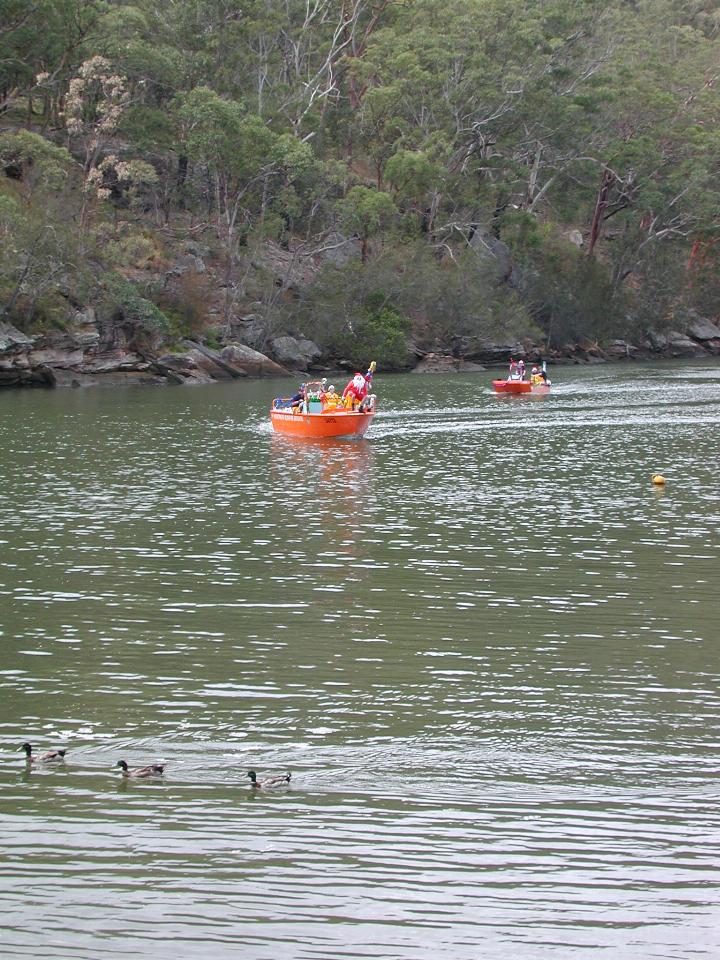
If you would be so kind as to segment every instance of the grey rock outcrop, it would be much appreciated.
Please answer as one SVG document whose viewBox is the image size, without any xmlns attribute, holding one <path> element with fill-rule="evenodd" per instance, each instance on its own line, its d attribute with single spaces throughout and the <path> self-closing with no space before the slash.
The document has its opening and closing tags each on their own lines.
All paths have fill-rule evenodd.
<svg viewBox="0 0 720 960">
<path fill-rule="evenodd" d="M 607 356 L 613 359 L 631 359 L 637 356 L 639 352 L 639 348 L 624 340 L 616 339 L 609 342 L 605 347 L 605 352 Z"/>
<path fill-rule="evenodd" d="M 473 337 L 455 337 L 452 343 L 452 354 L 457 358 L 479 362 L 490 365 L 507 361 L 510 357 L 523 355 L 527 352 L 523 345 L 518 342 L 506 343 L 497 343 L 487 338 Z"/>
<path fill-rule="evenodd" d="M 315 260 L 319 263 L 328 262 L 337 265 L 342 265 L 352 260 L 360 259 L 362 247 L 361 241 L 355 237 L 348 236 L 338 233 L 332 233 L 327 236 L 319 253 L 315 254 Z"/>
<path fill-rule="evenodd" d="M 0 387 L 27 386 L 53 386 L 54 382 L 52 371 L 45 367 L 32 368 L 28 358 L 28 354 L 33 344 L 33 339 L 24 334 L 11 324 L 6 322 L 0 322 Z"/>
<path fill-rule="evenodd" d="M 193 271 L 198 274 L 205 274 L 207 270 L 206 264 L 202 258 L 192 253 L 188 253 L 180 257 L 176 261 L 168 272 L 168 276 L 181 276 L 189 271 Z"/>
<path fill-rule="evenodd" d="M 689 358 L 705 356 L 707 352 L 701 344 L 680 331 L 661 332 L 650 330 L 647 334 L 647 344 L 652 351 L 673 358 L 685 357 Z"/>
<path fill-rule="evenodd" d="M 84 385 L 92 383 L 163 382 L 150 369 L 151 365 L 142 356 L 125 348 L 102 345 L 94 311 L 89 308 L 75 314 L 64 331 L 52 331 L 36 336 L 27 336 L 9 323 L 0 323 L 0 386 L 45 386 Z"/>
<path fill-rule="evenodd" d="M 198 384 L 256 376 L 288 376 L 288 371 L 265 355 L 241 343 L 229 344 L 221 353 L 195 341 L 184 341 L 185 353 L 159 353 L 155 341 L 140 347 L 135 343 L 133 331 L 121 322 L 99 322 L 92 307 L 75 313 L 64 330 L 55 330 L 32 336 L 25 334 L 10 323 L 0 321 L 0 386 L 66 386 L 111 385 L 134 383 L 151 384 L 179 383 Z M 313 357 L 320 351 L 309 341 L 299 341 L 301 356 Z"/>
<path fill-rule="evenodd" d="M 154 365 L 160 374 L 171 382 L 182 384 L 207 384 L 215 382 L 217 378 L 212 373 L 212 365 L 209 372 L 204 364 L 211 363 L 198 351 L 191 349 L 184 353 L 165 354 L 155 359 Z"/>
<path fill-rule="evenodd" d="M 266 326 L 260 317 L 251 314 L 244 317 L 233 319 L 230 324 L 230 329 L 231 337 L 236 341 L 260 352 L 264 352 L 266 342 L 268 338 Z"/>
<path fill-rule="evenodd" d="M 701 342 L 712 340 L 720 340 L 720 326 L 708 319 L 699 317 L 692 321 L 687 328 L 687 332 L 690 337 Z"/>
<path fill-rule="evenodd" d="M 323 351 L 312 341 L 304 338 L 297 338 L 290 336 L 284 336 L 270 340 L 271 351 L 278 362 L 284 366 L 295 369 L 306 370 L 320 359 Z"/>
<path fill-rule="evenodd" d="M 287 376 L 288 372 L 264 355 L 242 344 L 233 344 L 226 346 L 220 353 L 202 344 L 187 340 L 182 343 L 188 349 L 183 353 L 166 354 L 156 359 L 155 366 L 172 381 L 188 383 L 209 383 L 214 381 L 236 379 L 251 376 L 257 377 L 270 376 Z"/>
<path fill-rule="evenodd" d="M 490 230 L 484 227 L 478 226 L 469 242 L 469 246 L 476 251 L 480 258 L 493 267 L 498 277 L 504 279 L 509 279 L 513 269 L 512 257 L 509 247 L 501 240 L 494 236 Z"/>
<path fill-rule="evenodd" d="M 445 354 L 430 353 L 423 357 L 411 372 L 416 373 L 453 373 L 480 372 L 486 369 L 484 366 Z"/>
<path fill-rule="evenodd" d="M 245 371 L 250 377 L 284 377 L 289 375 L 289 371 L 262 353 L 244 344 L 232 343 L 224 347 L 221 353 L 222 359 L 229 363 L 234 367 Z"/>
<path fill-rule="evenodd" d="M 198 368 L 215 380 L 228 380 L 241 378 L 247 376 L 247 372 L 224 359 L 221 353 L 197 342 L 185 340 L 182 345 L 188 348 L 188 355 Z"/>
<path fill-rule="evenodd" d="M 0 353 L 20 353 L 26 348 L 32 345 L 33 340 L 11 324 L 6 322 L 0 322 Z"/>
<path fill-rule="evenodd" d="M 716 355 L 720 354 L 720 326 L 709 319 L 698 316 L 690 322 L 687 328 L 687 335 L 701 344 L 704 349 L 712 354 Z"/>
</svg>

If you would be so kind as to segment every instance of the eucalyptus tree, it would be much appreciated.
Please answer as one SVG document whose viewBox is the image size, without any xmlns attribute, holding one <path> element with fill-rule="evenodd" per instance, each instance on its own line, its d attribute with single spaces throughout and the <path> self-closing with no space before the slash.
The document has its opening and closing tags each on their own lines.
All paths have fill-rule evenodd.
<svg viewBox="0 0 720 960">
<path fill-rule="evenodd" d="M 361 260 L 363 264 L 367 262 L 371 238 L 381 236 L 397 217 L 398 209 L 388 194 L 384 192 L 357 185 L 349 190 L 346 197 L 337 207 L 343 225 L 359 237 L 361 245 Z"/>
<path fill-rule="evenodd" d="M 364 67 L 368 85 L 359 122 L 377 167 L 401 149 L 426 150 L 429 143 L 443 142 L 446 183 L 454 188 L 448 204 L 454 222 L 458 221 L 458 191 L 469 231 L 474 220 L 498 221 L 504 210 L 531 206 L 535 211 L 562 169 L 577 152 L 576 134 L 580 120 L 575 100 L 610 55 L 601 27 L 600 5 L 593 0 L 541 4 L 534 0 L 455 0 L 441 9 L 431 0 L 420 0 L 399 13 L 394 28 L 380 32 L 367 52 Z"/>
<path fill-rule="evenodd" d="M 258 221 L 263 207 L 263 183 L 272 160 L 271 151 L 277 139 L 258 116 L 246 112 L 241 103 L 221 99 L 215 92 L 205 87 L 197 87 L 180 97 L 178 112 L 183 145 L 191 162 L 201 167 L 208 178 L 209 190 L 206 198 L 208 207 L 225 250 L 225 320 L 228 316 L 232 299 L 231 290 L 240 241 Z"/>
<path fill-rule="evenodd" d="M 103 15 L 108 6 L 100 0 L 0 0 L 0 110 L 25 104 L 28 125 L 35 122 L 34 104 L 38 100 L 42 105 L 41 116 L 43 126 L 58 126 L 67 79 L 101 36 Z"/>
<path fill-rule="evenodd" d="M 236 14 L 227 13 L 223 28 L 222 54 L 217 57 L 214 72 L 216 89 L 234 97 L 243 97 L 257 114 L 288 127 L 299 137 L 315 136 L 328 109 L 336 109 L 345 97 L 356 110 L 365 90 L 351 67 L 364 58 L 370 40 L 399 0 L 250 0 L 236 7 Z M 207 6 L 233 7 L 223 0 L 208 0 Z"/>
<path fill-rule="evenodd" d="M 66 149 L 52 144 L 36 133 L 22 130 L 0 134 L 0 233 L 3 255 L 0 259 L 0 316 L 16 320 L 29 321 L 33 319 L 39 300 L 49 292 L 69 288 L 78 269 L 73 233 L 62 214 L 66 210 L 74 163 Z"/>
<path fill-rule="evenodd" d="M 585 186 L 590 202 L 586 202 L 587 256 L 610 260 L 615 294 L 629 283 L 634 290 L 645 284 L 657 289 L 659 299 L 669 303 L 664 280 L 671 260 L 682 263 L 690 257 L 693 245 L 720 237 L 720 215 L 714 171 L 720 162 L 720 138 L 717 133 L 718 44 L 714 25 L 693 8 L 662 0 L 654 4 L 639 3 L 634 20 L 625 26 L 621 57 L 608 66 L 606 88 L 609 94 L 599 105 L 594 118 L 593 137 L 588 153 L 577 165 L 577 181 Z M 685 295 L 679 278 L 674 301 L 680 302 Z M 653 264 L 660 259 L 667 265 L 659 274 Z M 675 250 L 669 261 L 661 250 L 666 246 Z"/>
</svg>

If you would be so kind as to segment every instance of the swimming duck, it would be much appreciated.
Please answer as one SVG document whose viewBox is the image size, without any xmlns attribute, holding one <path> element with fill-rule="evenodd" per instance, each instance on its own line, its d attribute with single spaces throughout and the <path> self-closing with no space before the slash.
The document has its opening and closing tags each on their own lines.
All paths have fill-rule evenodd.
<svg viewBox="0 0 720 960">
<path fill-rule="evenodd" d="M 115 766 L 121 767 L 123 777 L 132 778 L 148 778 L 153 776 L 162 775 L 164 771 L 165 765 L 154 764 L 132 770 L 129 770 L 126 761 L 120 759 Z"/>
<path fill-rule="evenodd" d="M 250 778 L 252 787 L 258 789 L 271 789 L 289 784 L 291 778 L 291 774 L 279 775 L 267 778 L 261 781 L 258 780 L 255 770 L 250 770 L 247 775 Z"/>
<path fill-rule="evenodd" d="M 48 751 L 38 756 L 32 755 L 32 744 L 25 742 L 20 749 L 24 750 L 26 757 L 26 762 L 30 763 L 37 762 L 58 762 L 63 761 L 67 750 Z"/>
</svg>

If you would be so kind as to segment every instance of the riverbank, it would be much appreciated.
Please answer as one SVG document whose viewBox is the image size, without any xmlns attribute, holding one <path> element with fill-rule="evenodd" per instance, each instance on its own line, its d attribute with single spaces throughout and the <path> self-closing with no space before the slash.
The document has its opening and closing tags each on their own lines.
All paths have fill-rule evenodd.
<svg viewBox="0 0 720 960">
<path fill-rule="evenodd" d="M 348 370 L 352 366 L 341 357 L 326 356 L 314 342 L 304 337 L 283 336 L 269 340 L 268 354 L 230 337 L 211 346 L 201 340 L 184 339 L 171 353 L 160 343 L 139 345 L 122 325 L 102 325 L 91 307 L 77 313 L 64 329 L 29 336 L 8 323 L 0 323 L 0 387 L 65 387 L 180 384 L 184 385 L 205 384 L 243 378 L 281 377 Z M 648 331 L 638 344 L 617 339 L 604 343 L 584 339 L 551 350 L 531 341 L 501 343 L 477 337 L 456 337 L 448 350 L 414 351 L 415 365 L 405 372 L 419 373 L 474 373 L 508 362 L 511 357 L 524 357 L 528 363 L 545 360 L 551 365 L 592 364 L 640 360 L 699 359 L 720 355 L 720 326 L 708 319 L 697 317 L 687 324 L 686 330 Z"/>
</svg>

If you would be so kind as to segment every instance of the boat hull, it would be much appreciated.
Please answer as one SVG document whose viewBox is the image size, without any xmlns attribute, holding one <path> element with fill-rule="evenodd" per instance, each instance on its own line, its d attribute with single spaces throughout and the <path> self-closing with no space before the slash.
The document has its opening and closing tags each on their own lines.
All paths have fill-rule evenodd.
<svg viewBox="0 0 720 960">
<path fill-rule="evenodd" d="M 549 392 L 550 388 L 547 384 L 532 385 L 529 381 L 518 381 L 494 380 L 492 383 L 493 389 L 496 393 L 516 395 L 525 394 L 541 395 Z"/>
<path fill-rule="evenodd" d="M 312 414 L 292 413 L 288 411 L 272 409 L 270 413 L 273 430 L 277 433 L 302 438 L 316 439 L 337 438 L 359 438 L 364 435 L 374 417 L 374 412 L 362 413 L 350 411 L 337 411 Z"/>
</svg>

